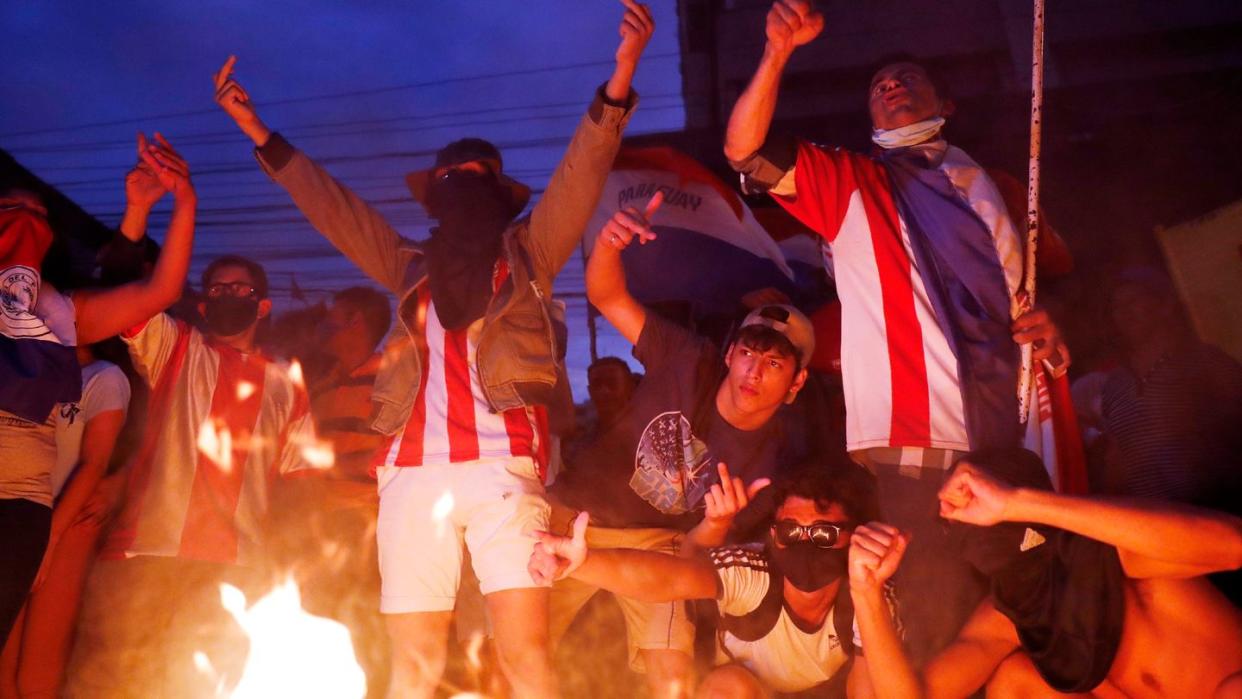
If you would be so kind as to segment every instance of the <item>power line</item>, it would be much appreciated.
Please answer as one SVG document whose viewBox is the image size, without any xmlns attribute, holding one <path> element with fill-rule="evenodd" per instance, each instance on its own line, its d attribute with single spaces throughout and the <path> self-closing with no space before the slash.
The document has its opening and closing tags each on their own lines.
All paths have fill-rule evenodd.
<svg viewBox="0 0 1242 699">
<path fill-rule="evenodd" d="M 325 93 L 267 101 L 264 106 L 273 106 L 304 103 L 319 100 L 382 94 L 400 91 L 492 79 L 505 78 L 611 65 L 614 61 L 610 59 L 528 69 L 523 69 L 410 83 L 401 85 Z M 58 127 L 53 127 L 0 134 L 0 138 L 15 138 L 54 133 L 60 133 L 163 119 L 172 119 L 216 113 L 219 107 L 172 112 L 154 115 L 147 115 Z M 643 57 L 647 61 L 680 56 L 680 52 L 667 52 Z"/>
<path fill-rule="evenodd" d="M 583 115 L 581 110 L 556 114 L 467 121 L 431 125 L 389 128 L 381 131 L 365 128 L 344 129 L 322 133 L 310 133 L 295 136 L 299 141 L 360 135 L 384 135 L 402 133 L 421 133 L 444 129 L 503 124 L 517 124 L 528 122 L 576 119 Z M 92 152 L 107 150 L 130 149 L 135 146 L 131 141 L 123 145 L 107 145 L 94 148 L 86 147 L 55 146 L 40 150 L 28 150 L 14 149 L 10 151 L 32 155 Z M 240 143 L 239 133 L 233 132 L 229 136 L 216 137 L 211 140 L 201 140 L 189 143 L 179 139 L 175 146 L 180 151 L 198 147 Z M 682 108 L 681 104 L 667 105 L 650 105 L 643 113 L 659 112 Z M 47 170 L 68 169 L 102 169 L 109 166 L 76 166 L 71 165 L 43 168 Z"/>
<path fill-rule="evenodd" d="M 398 122 L 418 122 L 462 116 L 500 113 L 523 110 L 549 109 L 582 106 L 582 100 L 573 101 L 449 111 L 422 115 L 400 115 L 382 118 L 335 120 L 295 124 L 279 129 L 281 133 L 291 136 L 308 137 L 317 137 L 317 134 L 308 134 L 303 131 L 346 127 L 355 129 L 365 125 L 376 125 Z M 134 138 L 61 143 L 49 145 L 9 148 L 10 153 L 34 154 L 72 152 L 118 148 L 131 149 L 135 147 Z M 184 134 L 177 138 L 177 147 L 238 141 L 240 132 L 235 128 Z M 644 96 L 643 102 L 677 97 L 681 97 L 680 91 Z M 513 117 L 513 121 L 538 118 L 548 115 L 531 115 L 527 117 Z M 467 122 L 444 125 L 471 125 Z"/>
</svg>

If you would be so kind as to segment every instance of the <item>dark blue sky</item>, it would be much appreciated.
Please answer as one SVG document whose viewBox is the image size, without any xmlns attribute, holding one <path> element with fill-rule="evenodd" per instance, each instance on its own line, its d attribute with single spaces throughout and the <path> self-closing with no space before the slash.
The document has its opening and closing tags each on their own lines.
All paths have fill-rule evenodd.
<svg viewBox="0 0 1242 699">
<path fill-rule="evenodd" d="M 430 150 L 460 136 L 480 135 L 501 145 L 507 171 L 540 190 L 593 90 L 610 72 L 622 5 L 612 0 L 512 0 L 468 3 L 434 2 L 306 2 L 11 2 L 0 4 L 5 49 L 0 74 L 7 96 L 0 114 L 0 146 L 109 225 L 117 223 L 124 206 L 122 176 L 132 164 L 134 131 L 162 131 L 190 162 L 201 197 L 193 276 L 215 255 L 232 251 L 255 256 L 270 269 L 278 310 L 290 307 L 287 292 L 292 272 L 303 288 L 332 290 L 365 280 L 298 218 L 283 192 L 260 173 L 245 139 L 212 101 L 211 75 L 230 53 L 238 55 L 236 74 L 268 122 L 379 207 L 405 236 L 424 237 L 426 220 L 401 181 L 403 173 L 425 166 L 431 157 L 396 154 Z M 674 1 L 651 1 L 658 27 L 635 82 L 644 99 L 628 133 L 678 130 L 683 121 Z M 581 269 L 575 258 L 557 281 L 557 293 L 570 293 L 571 367 L 577 399 L 585 399 L 586 327 Z M 152 233 L 160 239 L 166 205 L 153 218 Z M 626 352 L 613 338 L 605 343 L 605 353 Z"/>
</svg>

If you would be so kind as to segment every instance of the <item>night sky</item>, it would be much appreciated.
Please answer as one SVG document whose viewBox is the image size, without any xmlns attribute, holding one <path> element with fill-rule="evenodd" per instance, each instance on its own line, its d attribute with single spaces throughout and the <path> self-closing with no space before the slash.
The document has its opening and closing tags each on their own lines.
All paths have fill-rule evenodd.
<svg viewBox="0 0 1242 699">
<path fill-rule="evenodd" d="M 277 312 L 297 306 L 287 296 L 293 274 L 313 304 L 335 289 L 368 281 L 305 224 L 282 190 L 263 176 L 251 155 L 248 141 L 214 104 L 211 77 L 230 53 L 238 55 L 236 74 L 265 120 L 376 206 L 407 237 L 424 238 L 428 222 L 402 182 L 403 173 L 429 165 L 433 149 L 463 136 L 482 136 L 500 145 L 508 173 L 541 190 L 592 93 L 611 71 L 622 5 L 611 0 L 532 0 L 477 3 L 399 2 L 346 3 L 311 0 L 302 2 L 11 2 L 0 4 L 5 46 L 0 78 L 8 93 L 0 113 L 0 146 L 108 225 L 117 225 L 124 207 L 123 175 L 134 164 L 134 132 L 160 130 L 190 162 L 200 199 L 192 281 L 212 257 L 229 251 L 253 256 L 269 269 Z M 658 24 L 634 83 L 643 100 L 626 134 L 679 130 L 684 124 L 674 1 L 650 2 Z M 556 290 L 569 303 L 571 338 L 569 362 L 577 400 L 585 400 L 585 365 L 589 363 L 581 262 L 575 257 L 558 278 Z M 601 353 L 628 356 L 628 347 L 609 329 L 601 335 Z M 161 240 L 170 203 L 163 201 L 152 218 L 150 233 Z"/>
</svg>

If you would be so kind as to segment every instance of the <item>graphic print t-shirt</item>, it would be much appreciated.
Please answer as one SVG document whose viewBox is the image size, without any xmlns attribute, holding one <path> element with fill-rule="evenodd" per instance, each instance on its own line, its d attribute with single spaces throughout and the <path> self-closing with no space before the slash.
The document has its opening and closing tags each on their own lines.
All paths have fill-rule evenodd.
<svg viewBox="0 0 1242 699">
<path fill-rule="evenodd" d="M 780 442 L 775 419 L 756 431 L 743 431 L 732 426 L 719 415 L 714 400 L 722 376 L 720 351 L 712 343 L 650 312 L 633 353 L 647 371 L 624 413 L 613 427 L 577 453 L 575 462 L 559 477 L 551 493 L 567 506 L 590 512 L 593 525 L 620 528 L 654 527 L 687 530 L 702 520 L 705 493 L 718 479 L 716 464 L 721 461 L 728 464 L 731 474 L 747 483 L 773 474 Z"/>
</svg>

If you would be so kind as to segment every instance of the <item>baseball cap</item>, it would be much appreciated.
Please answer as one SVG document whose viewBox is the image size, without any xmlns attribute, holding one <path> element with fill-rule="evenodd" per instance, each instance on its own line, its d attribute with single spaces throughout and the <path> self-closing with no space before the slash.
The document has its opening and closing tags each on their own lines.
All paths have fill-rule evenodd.
<svg viewBox="0 0 1242 699">
<path fill-rule="evenodd" d="M 768 327 L 780 333 L 793 345 L 798 354 L 799 366 L 805 368 L 814 352 L 815 346 L 814 330 L 810 321 L 806 316 L 793 306 L 782 304 L 770 304 L 756 308 L 748 314 L 741 324 L 741 328 L 756 325 Z"/>
</svg>

